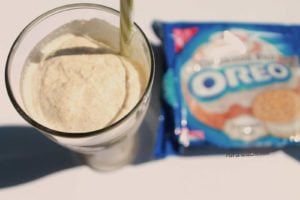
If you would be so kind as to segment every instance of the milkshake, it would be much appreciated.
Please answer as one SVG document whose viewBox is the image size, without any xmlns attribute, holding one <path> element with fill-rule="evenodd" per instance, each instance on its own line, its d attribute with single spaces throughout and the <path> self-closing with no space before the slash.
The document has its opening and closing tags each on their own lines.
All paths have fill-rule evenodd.
<svg viewBox="0 0 300 200">
<path fill-rule="evenodd" d="M 20 115 L 28 122 L 52 140 L 64 146 L 81 154 L 88 165 L 97 170 L 111 170 L 129 163 L 134 157 L 138 145 L 137 132 L 144 118 L 149 104 L 154 72 L 153 56 L 150 45 L 141 29 L 135 24 L 132 30 L 132 37 L 128 44 L 128 51 L 125 56 L 119 54 L 119 13 L 112 9 L 96 4 L 71 4 L 48 11 L 31 22 L 20 34 L 11 49 L 5 70 L 7 91 L 12 103 Z"/>
<path fill-rule="evenodd" d="M 116 122 L 127 114 L 137 103 L 145 89 L 145 81 L 146 76 L 141 67 L 120 55 L 111 53 L 103 53 L 103 49 L 114 52 L 109 46 L 99 41 L 93 40 L 84 35 L 75 35 L 66 33 L 47 42 L 29 57 L 23 70 L 22 81 L 21 83 L 23 100 L 26 108 L 33 118 L 48 127 L 55 130 L 72 133 L 93 131 L 104 128 Z M 38 52 L 42 57 L 37 61 L 32 61 Z"/>
</svg>

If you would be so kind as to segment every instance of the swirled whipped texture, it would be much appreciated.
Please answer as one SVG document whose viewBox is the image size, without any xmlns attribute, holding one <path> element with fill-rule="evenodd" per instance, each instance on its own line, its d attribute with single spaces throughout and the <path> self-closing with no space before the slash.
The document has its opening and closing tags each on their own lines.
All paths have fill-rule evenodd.
<svg viewBox="0 0 300 200">
<path fill-rule="evenodd" d="M 106 127 L 124 117 L 136 104 L 140 98 L 145 88 L 145 75 L 139 66 L 126 58 L 115 54 L 101 54 L 101 50 L 112 48 L 101 41 L 92 39 L 87 35 L 76 32 L 72 25 L 73 31 L 67 32 L 65 26 L 51 34 L 41 42 L 38 48 L 34 49 L 24 67 L 22 83 L 22 91 L 24 103 L 27 110 L 33 119 L 49 128 L 65 132 L 85 132 L 92 131 Z M 85 23 L 82 20 L 81 25 Z"/>
</svg>

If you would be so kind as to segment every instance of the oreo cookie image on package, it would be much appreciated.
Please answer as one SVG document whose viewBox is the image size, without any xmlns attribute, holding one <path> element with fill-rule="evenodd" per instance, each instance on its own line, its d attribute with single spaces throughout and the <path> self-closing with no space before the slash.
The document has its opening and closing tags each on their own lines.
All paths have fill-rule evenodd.
<svg viewBox="0 0 300 200">
<path fill-rule="evenodd" d="M 170 113 L 166 116 L 162 115 L 164 124 L 171 120 L 174 127 L 168 137 L 164 137 L 164 144 L 171 143 L 179 149 L 208 144 L 223 148 L 274 147 L 282 147 L 290 144 L 294 144 L 300 141 L 300 67 L 299 63 L 300 47 L 300 27 L 279 25 L 234 23 L 163 23 L 157 22 L 153 25 L 155 31 L 162 41 L 166 60 L 166 71 L 164 75 L 163 98 L 166 104 L 164 113 Z M 161 134 L 166 134 L 161 127 Z"/>
</svg>

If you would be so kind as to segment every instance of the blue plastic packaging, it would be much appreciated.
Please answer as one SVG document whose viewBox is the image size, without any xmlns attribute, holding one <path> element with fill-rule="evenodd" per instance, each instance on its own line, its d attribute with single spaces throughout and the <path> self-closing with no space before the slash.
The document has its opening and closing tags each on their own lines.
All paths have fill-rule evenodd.
<svg viewBox="0 0 300 200">
<path fill-rule="evenodd" d="M 167 154 L 180 154 L 184 149 L 206 145 L 211 145 L 223 148 L 283 147 L 289 144 L 294 144 L 300 141 L 300 70 L 299 65 L 300 43 L 300 27 L 296 26 L 260 24 L 234 23 L 167 23 L 155 22 L 153 28 L 162 42 L 166 59 L 166 70 L 163 80 L 163 104 L 160 129 L 158 135 L 158 143 L 155 154 L 160 157 Z"/>
</svg>

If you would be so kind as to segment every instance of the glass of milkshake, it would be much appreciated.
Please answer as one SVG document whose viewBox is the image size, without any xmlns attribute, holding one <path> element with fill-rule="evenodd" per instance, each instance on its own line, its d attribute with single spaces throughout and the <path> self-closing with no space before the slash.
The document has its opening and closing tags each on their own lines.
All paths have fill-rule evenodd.
<svg viewBox="0 0 300 200">
<path fill-rule="evenodd" d="M 50 10 L 35 19 L 24 28 L 15 41 L 10 51 L 6 65 L 5 78 L 8 94 L 13 105 L 20 115 L 34 127 L 38 129 L 49 138 L 62 145 L 81 154 L 88 165 L 97 170 L 112 170 L 128 164 L 134 157 L 137 144 L 136 133 L 146 113 L 149 103 L 154 75 L 154 60 L 150 44 L 142 30 L 135 24 L 132 31 L 132 35 L 126 56 L 119 55 L 119 11 L 98 4 L 72 4 Z"/>
</svg>

